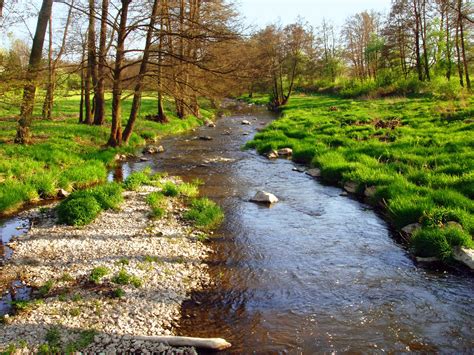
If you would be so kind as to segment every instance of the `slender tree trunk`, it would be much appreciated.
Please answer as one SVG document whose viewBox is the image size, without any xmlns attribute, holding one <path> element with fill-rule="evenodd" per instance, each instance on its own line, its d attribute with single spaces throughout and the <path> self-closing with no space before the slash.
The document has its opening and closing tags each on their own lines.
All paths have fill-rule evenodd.
<svg viewBox="0 0 474 355">
<path fill-rule="evenodd" d="M 445 29 L 446 35 L 446 52 L 447 66 L 446 77 L 449 81 L 451 77 L 452 66 L 451 53 L 451 40 L 450 36 L 449 15 L 449 8 L 447 4 L 445 4 L 446 20 L 446 31 Z"/>
<path fill-rule="evenodd" d="M 52 12 L 49 19 L 48 30 L 49 35 L 48 58 L 48 72 L 47 77 L 46 92 L 43 104 L 42 114 L 42 118 L 46 120 L 51 120 L 51 111 L 52 107 L 51 100 L 52 102 L 53 69 L 53 41 L 52 18 Z"/>
<path fill-rule="evenodd" d="M 156 121 L 161 122 L 159 123 L 164 123 L 168 122 L 166 115 L 163 108 L 163 52 L 162 54 L 163 48 L 163 44 L 164 36 L 163 32 L 164 26 L 164 21 L 165 9 L 167 15 L 167 5 L 163 0 L 161 6 L 160 27 L 158 49 L 158 82 L 157 105 L 157 110 Z"/>
<path fill-rule="evenodd" d="M 471 87 L 471 84 L 469 74 L 468 62 L 467 60 L 465 47 L 464 32 L 463 20 L 462 11 L 462 0 L 458 0 L 459 21 L 460 39 L 462 53 L 462 57 L 464 65 L 464 71 L 466 82 L 466 86 L 470 91 Z"/>
<path fill-rule="evenodd" d="M 463 67 L 461 59 L 461 52 L 459 44 L 460 39 L 459 36 L 459 15 L 458 17 L 458 23 L 457 21 L 455 40 L 457 59 L 457 63 L 459 78 L 460 83 L 461 87 L 464 87 L 464 80 Z"/>
<path fill-rule="evenodd" d="M 96 94 L 91 102 L 90 98 L 90 94 L 96 91 L 97 87 L 97 66 L 96 57 L 95 34 L 95 0 L 89 0 L 89 22 L 88 29 L 87 52 L 88 63 L 87 70 L 87 74 L 88 78 L 86 84 L 86 108 L 88 111 L 86 114 L 86 121 L 85 123 L 90 125 L 93 124 L 94 118 L 94 112 L 96 104 L 95 101 Z"/>
<path fill-rule="evenodd" d="M 108 145 L 114 147 L 122 145 L 122 132 L 121 128 L 122 112 L 121 102 L 122 90 L 122 67 L 125 55 L 125 41 L 127 33 L 127 24 L 128 10 L 131 0 L 121 0 L 121 7 L 120 22 L 117 34 L 116 56 L 113 74 L 113 87 L 112 110 L 112 122 L 110 138 L 109 137 Z"/>
<path fill-rule="evenodd" d="M 49 32 L 50 42 L 48 60 L 48 81 L 46 94 L 43 106 L 43 119 L 52 120 L 52 112 L 54 101 L 54 97 L 56 85 L 56 70 L 60 61 L 65 50 L 68 31 L 72 17 L 72 13 L 74 1 L 72 1 L 68 13 L 66 21 L 64 28 L 61 45 L 58 53 L 55 59 L 53 61 L 53 51 L 52 44 L 53 40 L 52 20 L 52 16 L 49 24 L 50 34 Z"/>
<path fill-rule="evenodd" d="M 80 102 L 79 119 L 79 123 L 84 123 L 85 121 L 84 109 L 85 99 L 85 92 L 86 94 L 85 85 L 85 66 L 84 66 L 86 58 L 86 48 L 85 44 L 83 44 L 82 51 L 81 66 L 80 70 L 81 76 L 81 95 Z"/>
<path fill-rule="evenodd" d="M 123 133 L 123 142 L 128 143 L 134 127 L 138 114 L 140 107 L 144 83 L 143 83 L 145 75 L 147 71 L 148 63 L 150 55 L 150 48 L 152 43 L 154 28 L 155 28 L 156 18 L 158 16 L 159 4 L 159 0 L 154 0 L 152 12 L 147 32 L 144 50 L 136 85 L 134 89 L 134 95 L 130 114 L 129 119 Z"/>
<path fill-rule="evenodd" d="M 427 31 L 426 10 L 426 0 L 421 0 L 422 2 L 422 29 L 423 27 L 422 34 L 422 40 L 424 64 L 425 78 L 429 81 L 431 80 L 430 75 L 429 67 L 429 63 L 427 47 Z"/>
<path fill-rule="evenodd" d="M 43 46 L 49 19 L 51 15 L 53 0 L 43 0 L 41 8 L 38 17 L 36 29 L 29 60 L 29 64 L 27 72 L 27 82 L 24 87 L 23 96 L 15 141 L 16 143 L 23 144 L 29 143 L 31 137 L 30 128 L 31 124 L 35 98 L 36 86 L 35 82 L 39 74 L 42 56 Z"/>
<path fill-rule="evenodd" d="M 107 24 L 109 1 L 107 0 L 102 0 L 101 21 L 100 30 L 99 51 L 98 66 L 98 70 L 97 87 L 95 93 L 95 106 L 94 125 L 103 125 L 105 118 L 105 73 L 107 62 L 106 64 L 107 40 Z"/>
<path fill-rule="evenodd" d="M 416 65 L 418 76 L 418 78 L 421 82 L 423 80 L 422 65 L 421 60 L 420 39 L 420 16 L 418 10 L 418 6 L 417 1 L 419 0 L 412 0 L 413 2 L 413 6 L 415 18 L 415 41 L 416 61 Z"/>
</svg>

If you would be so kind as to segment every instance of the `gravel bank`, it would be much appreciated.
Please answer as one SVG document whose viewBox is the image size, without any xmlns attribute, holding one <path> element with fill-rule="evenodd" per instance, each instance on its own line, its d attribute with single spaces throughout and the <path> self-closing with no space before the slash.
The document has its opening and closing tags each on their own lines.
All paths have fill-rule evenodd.
<svg viewBox="0 0 474 355">
<path fill-rule="evenodd" d="M 204 260 L 211 250 L 195 238 L 199 233 L 180 218 L 184 208 L 178 200 L 168 199 L 168 215 L 160 220 L 150 220 L 148 216 L 150 210 L 145 201 L 147 195 L 158 188 L 145 186 L 138 192 L 124 192 L 125 200 L 119 211 L 105 211 L 90 225 L 80 228 L 58 225 L 53 210 L 36 209 L 25 213 L 33 222 L 33 226 L 26 236 L 17 239 L 10 244 L 15 253 L 9 263 L 0 269 L 0 273 L 18 275 L 27 284 L 35 288 L 53 283 L 52 287 L 44 298 L 16 316 L 6 318 L 5 324 L 0 325 L 0 349 L 4 349 L 13 343 L 27 343 L 31 352 L 44 343 L 49 329 L 56 325 L 63 345 L 78 342 L 81 330 L 96 329 L 95 341 L 85 351 L 125 351 L 194 353 L 193 349 L 171 349 L 162 344 L 148 344 L 134 340 L 133 335 L 173 335 L 173 327 L 180 316 L 180 306 L 191 290 L 197 290 L 210 281 Z M 122 269 L 142 282 L 140 286 L 114 284 L 112 280 Z M 94 267 L 106 267 L 110 271 L 97 285 L 89 281 L 89 275 Z M 118 287 L 124 292 L 123 298 L 115 298 Z"/>
</svg>

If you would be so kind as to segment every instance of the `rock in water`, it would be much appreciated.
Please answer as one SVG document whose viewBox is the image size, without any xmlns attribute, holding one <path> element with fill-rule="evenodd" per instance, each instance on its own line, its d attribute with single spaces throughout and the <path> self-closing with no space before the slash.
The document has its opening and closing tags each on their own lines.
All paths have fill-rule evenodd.
<svg viewBox="0 0 474 355">
<path fill-rule="evenodd" d="M 243 120 L 242 123 L 242 125 L 251 125 L 251 122 L 247 120 Z"/>
<path fill-rule="evenodd" d="M 275 150 L 273 150 L 266 154 L 266 155 L 268 159 L 277 159 L 279 156 L 277 151 Z"/>
<path fill-rule="evenodd" d="M 270 193 L 263 191 L 258 191 L 255 195 L 251 200 L 252 202 L 263 203 L 271 204 L 276 203 L 279 201 L 277 197 L 274 195 Z"/>
<path fill-rule="evenodd" d="M 200 140 L 209 141 L 213 140 L 213 138 L 209 136 L 200 136 L 199 138 Z"/>
<path fill-rule="evenodd" d="M 306 174 L 310 176 L 315 178 L 317 177 L 321 177 L 321 170 L 318 168 L 313 168 L 315 169 L 310 169 L 306 171 Z"/>
<path fill-rule="evenodd" d="M 148 146 L 143 149 L 143 153 L 146 154 L 152 154 L 161 153 L 165 151 L 164 147 L 160 145 L 161 146 Z"/>
<path fill-rule="evenodd" d="M 458 261 L 469 267 L 472 271 L 474 268 L 474 249 L 469 249 L 462 247 L 455 247 L 453 250 L 453 258 Z"/>
<path fill-rule="evenodd" d="M 283 156 L 291 156 L 293 152 L 294 151 L 290 148 L 283 148 L 278 150 L 278 155 Z"/>
<path fill-rule="evenodd" d="M 346 182 L 344 185 L 344 190 L 349 193 L 356 193 L 358 188 L 358 184 L 354 182 Z"/>
</svg>

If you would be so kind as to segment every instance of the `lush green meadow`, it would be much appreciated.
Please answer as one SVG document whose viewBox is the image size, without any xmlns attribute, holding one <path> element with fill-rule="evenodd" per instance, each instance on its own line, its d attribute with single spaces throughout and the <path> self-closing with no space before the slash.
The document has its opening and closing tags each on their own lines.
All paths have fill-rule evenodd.
<svg viewBox="0 0 474 355">
<path fill-rule="evenodd" d="M 423 227 L 416 232 L 411 241 L 411 246 L 417 255 L 427 257 L 435 256 L 447 260 L 452 256 L 452 248 L 457 245 L 473 247 L 474 219 L 474 97 L 468 97 L 454 101 L 443 101 L 427 97 L 362 100 L 345 99 L 331 96 L 294 96 L 288 105 L 284 107 L 282 117 L 274 122 L 265 130 L 257 135 L 248 147 L 257 149 L 259 153 L 286 147 L 293 148 L 293 161 L 308 164 L 321 169 L 321 177 L 326 183 L 342 185 L 350 181 L 357 185 L 357 194 L 362 197 L 367 186 L 376 192 L 368 199 L 371 204 L 381 207 L 394 227 L 399 230 L 410 223 L 420 223 Z"/>
<path fill-rule="evenodd" d="M 17 106 L 0 106 L 0 214 L 14 211 L 24 203 L 56 196 L 57 189 L 62 188 L 69 191 L 106 181 L 108 167 L 114 164 L 114 158 L 117 153 L 133 153 L 138 146 L 145 143 L 145 139 L 153 140 L 164 135 L 183 132 L 199 125 L 202 121 L 192 116 L 182 120 L 173 115 L 173 107 L 171 102 L 166 103 L 165 107 L 170 123 L 163 124 L 143 119 L 147 114 L 156 114 L 157 98 L 145 96 L 142 101 L 140 116 L 128 147 L 113 149 L 105 147 L 110 129 L 109 122 L 102 127 L 78 124 L 79 96 L 60 97 L 55 102 L 53 114 L 54 119 L 50 121 L 41 120 L 41 101 L 36 104 L 35 111 L 36 119 L 32 126 L 33 144 L 25 146 L 13 144 L 16 128 L 16 116 L 20 112 Z M 123 118 L 127 120 L 131 102 L 131 97 L 123 102 Z M 203 117 L 212 117 L 213 112 L 201 109 Z M 108 113 L 110 110 L 111 99 L 107 97 Z"/>
</svg>

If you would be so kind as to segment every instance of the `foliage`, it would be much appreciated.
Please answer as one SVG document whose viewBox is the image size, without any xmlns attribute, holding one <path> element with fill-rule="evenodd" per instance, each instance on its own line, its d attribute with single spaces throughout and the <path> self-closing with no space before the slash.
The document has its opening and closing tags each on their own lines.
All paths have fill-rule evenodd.
<svg viewBox="0 0 474 355">
<path fill-rule="evenodd" d="M 211 229 L 218 227 L 223 220 L 224 216 L 222 209 L 214 202 L 206 198 L 198 198 L 200 199 L 195 199 L 191 202 L 190 209 L 184 214 L 184 218 L 188 220 L 193 222 L 195 226 L 206 230 Z"/>
<path fill-rule="evenodd" d="M 75 226 L 81 226 L 86 225 L 90 223 L 95 219 L 102 209 L 100 205 L 97 201 L 93 196 L 85 196 L 65 200 L 58 206 L 57 210 L 58 212 L 59 222 Z"/>
<path fill-rule="evenodd" d="M 130 274 L 123 268 L 112 278 L 112 282 L 121 285 L 126 285 L 130 284 L 137 288 L 141 287 L 142 285 L 142 280 L 138 277 L 134 275 Z"/>
<path fill-rule="evenodd" d="M 130 174 L 126 179 L 123 184 L 125 189 L 134 191 L 138 190 L 140 186 L 150 183 L 151 179 L 151 170 L 149 169 L 144 169 L 144 170 Z"/>
<path fill-rule="evenodd" d="M 100 267 L 95 267 L 91 272 L 89 278 L 90 281 L 97 284 L 98 283 L 99 283 L 102 278 L 110 273 L 110 269 L 106 267 L 102 266 L 98 266 Z"/>
</svg>

